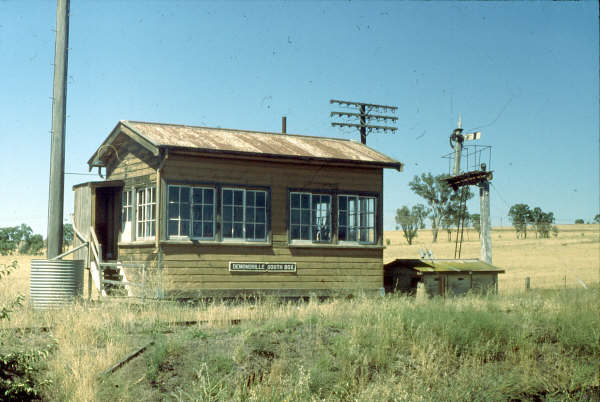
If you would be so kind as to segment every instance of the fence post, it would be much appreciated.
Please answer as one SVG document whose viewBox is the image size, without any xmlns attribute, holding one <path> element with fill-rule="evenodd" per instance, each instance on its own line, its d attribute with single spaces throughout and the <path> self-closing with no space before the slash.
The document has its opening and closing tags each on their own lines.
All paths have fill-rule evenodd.
<svg viewBox="0 0 600 402">
<path fill-rule="evenodd" d="M 530 277 L 526 277 L 525 280 L 525 290 L 528 291 L 530 290 Z"/>
</svg>

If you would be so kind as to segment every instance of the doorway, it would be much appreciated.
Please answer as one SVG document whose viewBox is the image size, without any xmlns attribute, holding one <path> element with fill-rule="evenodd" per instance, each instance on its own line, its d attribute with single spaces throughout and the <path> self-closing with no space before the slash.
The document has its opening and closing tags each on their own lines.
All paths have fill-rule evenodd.
<svg viewBox="0 0 600 402">
<path fill-rule="evenodd" d="M 122 187 L 96 187 L 95 192 L 95 201 L 94 228 L 99 241 L 102 246 L 102 260 L 109 261 L 118 259 L 118 237 L 120 225 L 120 196 Z"/>
</svg>

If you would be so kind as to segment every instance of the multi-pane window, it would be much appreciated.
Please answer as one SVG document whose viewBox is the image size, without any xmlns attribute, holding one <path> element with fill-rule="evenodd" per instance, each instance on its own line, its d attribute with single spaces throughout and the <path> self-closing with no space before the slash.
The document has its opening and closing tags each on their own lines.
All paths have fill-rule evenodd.
<svg viewBox="0 0 600 402">
<path fill-rule="evenodd" d="M 258 190 L 251 190 L 232 188 L 224 188 L 222 191 L 222 233 L 223 239 L 229 239 L 253 241 L 266 241 L 267 223 L 266 217 L 267 201 L 267 195 L 266 191 Z"/>
<path fill-rule="evenodd" d="M 290 195 L 290 240 L 301 240 L 317 242 L 331 242 L 331 199 L 330 195 L 315 194 L 309 193 L 292 192 Z"/>
<path fill-rule="evenodd" d="M 147 187 L 149 188 L 138 189 L 136 193 L 137 224 L 137 230 L 136 237 L 139 239 L 152 239 L 155 235 L 156 213 L 156 192 L 155 187 Z"/>
<path fill-rule="evenodd" d="M 168 197 L 168 233 L 169 237 L 190 237 L 196 239 L 214 239 L 215 227 L 215 192 L 213 188 L 181 186 L 169 186 Z"/>
<path fill-rule="evenodd" d="M 215 191 L 211 188 L 192 188 L 192 229 L 191 238 L 214 239 L 215 233 Z"/>
<path fill-rule="evenodd" d="M 375 243 L 375 208 L 376 202 L 374 197 L 366 197 L 351 195 L 342 195 L 338 197 L 338 240 L 341 241 L 367 243 Z"/>
<path fill-rule="evenodd" d="M 358 227 L 359 242 L 366 243 L 375 243 L 375 198 L 371 197 L 359 197 L 359 229 Z"/>
<path fill-rule="evenodd" d="M 121 211 L 121 241 L 132 241 L 132 231 L 133 205 L 133 190 L 125 190 L 122 192 L 121 201 L 122 206 Z"/>
</svg>

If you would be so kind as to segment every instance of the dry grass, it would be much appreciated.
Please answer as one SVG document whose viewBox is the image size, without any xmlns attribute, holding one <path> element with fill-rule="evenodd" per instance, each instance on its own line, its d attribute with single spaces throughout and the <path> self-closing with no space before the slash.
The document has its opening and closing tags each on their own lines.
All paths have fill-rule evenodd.
<svg viewBox="0 0 600 402">
<path fill-rule="evenodd" d="M 536 239 L 534 233 L 529 233 L 527 240 L 517 240 L 513 228 L 495 228 L 492 232 L 492 250 L 493 264 L 503 269 L 507 272 L 499 276 L 499 291 L 503 293 L 523 290 L 525 278 L 530 276 L 532 288 L 582 287 L 578 279 L 589 285 L 598 283 L 600 270 L 600 225 L 559 225 L 559 236 L 546 239 Z M 446 232 L 440 232 L 436 243 L 431 243 L 432 235 L 430 230 L 421 230 L 412 245 L 408 245 L 401 231 L 386 231 L 384 237 L 391 240 L 384 253 L 384 263 L 399 258 L 419 258 L 419 248 L 432 250 L 436 258 L 454 258 L 455 246 L 455 237 L 449 242 Z M 480 243 L 477 233 L 468 229 L 464 233 L 461 258 L 480 258 Z"/>
<path fill-rule="evenodd" d="M 527 399 L 546 389 L 562 392 L 598 385 L 592 374 L 595 367 L 590 356 L 597 355 L 598 317 L 590 308 L 598 302 L 597 288 L 588 292 L 566 291 L 547 295 L 535 292 L 526 295 L 470 297 L 444 301 L 414 300 L 393 296 L 382 299 L 329 300 L 325 303 L 281 304 L 271 298 L 259 303 L 192 305 L 169 302 L 83 302 L 62 310 L 34 311 L 25 307 L 12 315 L 10 321 L 0 321 L 0 352 L 8 346 L 38 347 L 50 342 L 54 347 L 37 379 L 50 381 L 50 386 L 40 386 L 45 399 L 83 401 L 106 400 L 281 400 L 339 399 L 354 400 L 394 399 L 401 400 L 479 400 L 512 397 Z M 587 284 L 598 283 L 598 225 L 562 227 L 557 239 L 515 240 L 512 230 L 493 231 L 494 262 L 508 271 L 500 280 L 501 292 L 522 289 L 522 277 L 531 276 L 533 287 L 561 287 L 563 277 L 568 274 L 568 286 L 578 286 L 570 276 L 582 278 Z M 392 244 L 385 250 L 385 259 L 417 257 L 419 247 L 432 248 L 437 258 L 453 257 L 455 243 L 448 243 L 444 232 L 436 245 L 425 242 L 431 233 L 423 232 L 415 245 L 408 246 L 399 232 L 385 232 Z M 28 295 L 31 256 L 0 257 L 0 265 L 16 260 L 20 268 L 0 283 L 0 307 L 19 294 Z M 121 370 L 101 381 L 98 374 L 152 339 L 157 345 Z M 463 247 L 463 257 L 479 257 L 479 244 L 471 232 Z M 20 332 L 13 328 L 52 327 L 51 332 Z M 203 321 L 188 328 L 165 324 L 178 321 Z M 260 381 L 248 387 L 252 373 L 260 374 Z M 241 320 L 241 325 L 232 325 L 232 320 Z"/>
<path fill-rule="evenodd" d="M 532 288 L 550 288 L 565 287 L 581 287 L 579 279 L 587 285 L 598 284 L 600 277 L 600 225 L 594 224 L 585 225 L 559 225 L 559 236 L 546 239 L 536 239 L 532 232 L 525 241 L 516 239 L 514 230 L 510 227 L 496 228 L 492 231 L 493 264 L 504 269 L 506 273 L 499 276 L 499 289 L 501 293 L 520 291 L 524 289 L 524 279 L 530 276 Z M 384 263 L 397 258 L 418 258 L 420 248 L 433 250 L 435 258 L 454 258 L 455 242 L 454 234 L 450 243 L 445 232 L 440 232 L 436 243 L 431 243 L 432 236 L 430 230 L 421 230 L 413 245 L 408 245 L 401 231 L 386 231 L 383 238 L 391 240 L 384 253 Z M 13 259 L 17 261 L 19 268 L 4 281 L 0 281 L 0 304 L 3 300 L 15 298 L 19 293 L 28 296 L 30 263 L 31 259 L 44 257 L 20 256 L 0 256 L 0 264 L 9 264 Z M 461 257 L 466 258 L 480 258 L 480 243 L 476 232 L 467 229 L 464 234 Z M 85 275 L 84 292 L 87 296 L 87 275 Z M 93 288 L 92 298 L 98 297 Z"/>
</svg>

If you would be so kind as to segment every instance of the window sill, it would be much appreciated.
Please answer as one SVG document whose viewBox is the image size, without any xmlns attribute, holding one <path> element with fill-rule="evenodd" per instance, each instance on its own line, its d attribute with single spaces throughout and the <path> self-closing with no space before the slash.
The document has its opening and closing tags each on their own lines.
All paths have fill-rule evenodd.
<svg viewBox="0 0 600 402">
<path fill-rule="evenodd" d="M 376 245 L 360 244 L 335 244 L 313 243 L 290 243 L 288 248 L 323 248 L 346 249 L 380 249 L 382 250 L 386 248 L 385 246 Z"/>
<path fill-rule="evenodd" d="M 140 240 L 140 241 L 120 242 L 118 244 L 119 247 L 135 247 L 140 246 L 144 247 L 155 246 L 156 243 L 155 240 Z"/>
<path fill-rule="evenodd" d="M 161 240 L 158 244 L 165 245 L 195 245 L 218 246 L 225 246 L 258 247 L 272 247 L 272 242 L 243 242 L 225 241 L 203 240 L 177 239 L 172 240 Z"/>
</svg>

